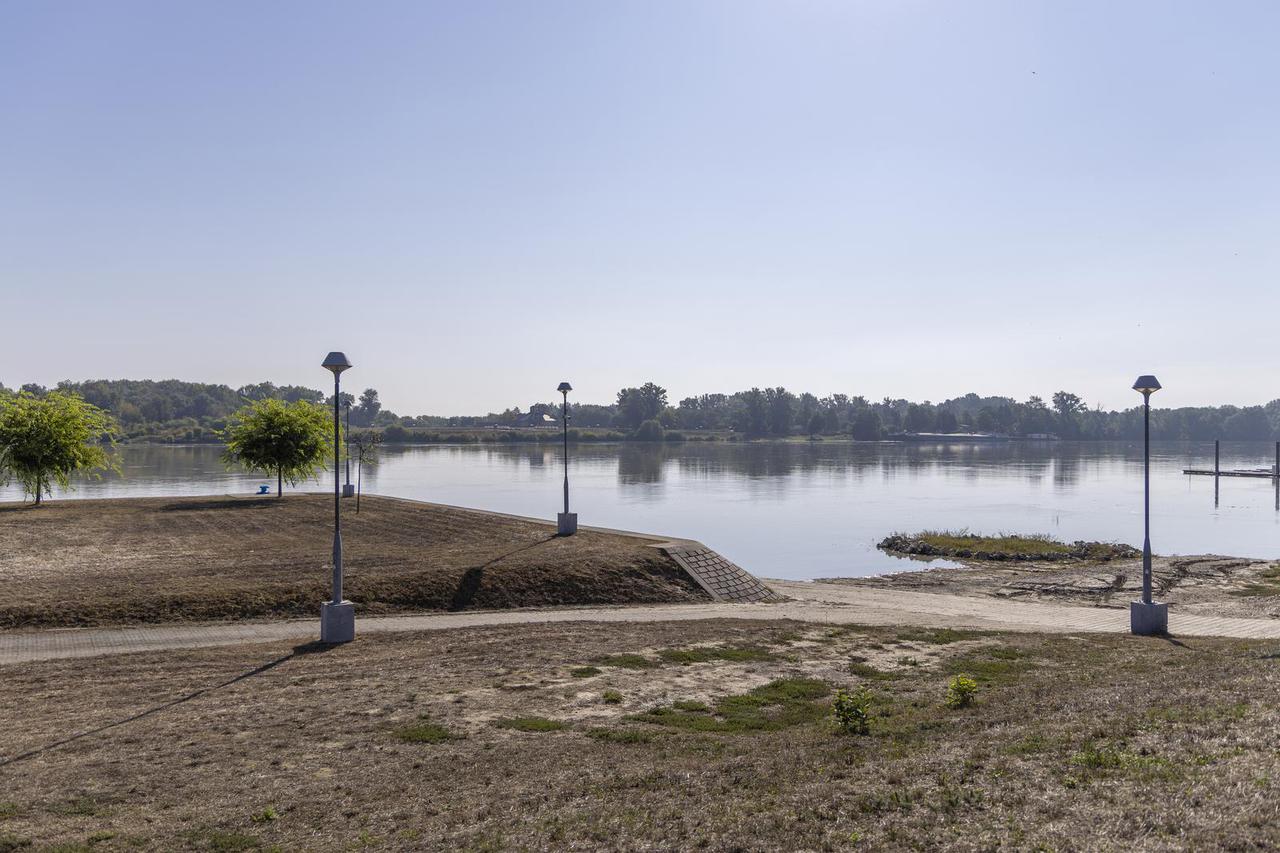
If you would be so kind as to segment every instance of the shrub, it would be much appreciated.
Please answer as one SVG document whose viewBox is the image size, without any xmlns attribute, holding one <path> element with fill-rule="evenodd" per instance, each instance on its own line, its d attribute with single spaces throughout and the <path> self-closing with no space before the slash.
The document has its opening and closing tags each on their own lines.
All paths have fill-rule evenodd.
<svg viewBox="0 0 1280 853">
<path fill-rule="evenodd" d="M 251 816 L 251 820 L 255 823 L 266 823 L 278 820 L 280 816 L 276 809 L 272 806 L 268 806 L 263 810 Z"/>
<path fill-rule="evenodd" d="M 977 682 L 967 675 L 961 674 L 953 677 L 949 682 L 945 701 L 947 707 L 953 709 L 963 708 L 972 704 L 976 696 L 977 690 Z"/>
<path fill-rule="evenodd" d="M 409 440 L 410 436 L 410 432 L 402 426 L 394 424 L 385 428 L 382 432 L 383 440 L 389 443 L 403 443 Z"/>
<path fill-rule="evenodd" d="M 631 436 L 634 440 L 647 441 L 660 441 L 664 439 L 665 431 L 661 424 L 655 419 L 649 419 L 640 424 Z"/>
<path fill-rule="evenodd" d="M 570 669 L 570 675 L 575 678 L 586 678 L 601 674 L 602 670 L 594 666 L 583 666 Z"/>
<path fill-rule="evenodd" d="M 843 733 L 848 734 L 866 735 L 869 731 L 871 693 L 864 686 L 852 691 L 837 689 L 833 704 L 833 713 L 838 726 Z"/>
<path fill-rule="evenodd" d="M 613 689 L 602 692 L 602 701 L 607 704 L 621 704 L 623 697 L 621 693 Z"/>
</svg>

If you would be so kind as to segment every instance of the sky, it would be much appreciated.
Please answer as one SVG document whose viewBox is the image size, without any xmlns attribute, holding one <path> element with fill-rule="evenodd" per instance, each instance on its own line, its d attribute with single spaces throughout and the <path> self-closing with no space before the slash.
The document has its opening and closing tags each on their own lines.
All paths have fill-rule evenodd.
<svg viewBox="0 0 1280 853">
<path fill-rule="evenodd" d="M 936 401 L 971 391 L 1024 398 L 1066 389 L 1108 409 L 1134 405 L 1133 378 L 1154 372 L 1164 385 L 1158 405 L 1258 404 L 1280 396 L 1275 367 L 1280 263 L 1279 3 L 1179 2 L 604 0 L 517 2 L 172 2 L 0 0 L 0 383 L 134 377 L 328 386 L 324 354 L 343 349 L 354 364 L 343 387 L 377 387 L 386 406 L 401 414 L 485 412 L 552 398 L 564 379 L 582 402 L 610 402 L 618 388 L 655 380 L 672 397 L 761 386 Z"/>
</svg>

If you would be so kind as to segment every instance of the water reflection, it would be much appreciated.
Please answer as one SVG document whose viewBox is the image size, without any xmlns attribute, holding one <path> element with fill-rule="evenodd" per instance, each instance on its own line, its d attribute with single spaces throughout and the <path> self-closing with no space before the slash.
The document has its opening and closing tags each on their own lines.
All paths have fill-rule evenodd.
<svg viewBox="0 0 1280 853">
<path fill-rule="evenodd" d="M 573 501 L 583 523 L 701 538 L 753 570 L 766 575 L 804 578 L 902 570 L 902 563 L 875 550 L 874 544 L 890 531 L 933 527 L 1052 533 L 1064 537 L 1140 542 L 1142 451 L 1140 443 L 1089 443 L 943 445 L 859 444 L 829 441 L 778 443 L 656 443 L 582 444 L 571 446 Z M 363 470 L 363 493 L 381 493 L 554 519 L 561 497 L 559 445 L 382 446 L 378 463 Z M 1152 455 L 1153 543 L 1163 553 L 1214 552 L 1273 558 L 1280 547 L 1280 487 L 1271 480 L 1234 479 L 1217 486 L 1211 477 L 1185 477 L 1183 467 L 1212 467 L 1213 444 L 1156 443 Z M 81 484 L 74 497 L 141 495 L 248 494 L 270 478 L 223 466 L 217 447 L 134 446 L 122 447 L 123 475 Z M 1275 452 L 1271 445 L 1224 444 L 1222 467 L 1259 467 Z M 328 476 L 303 488 L 328 489 L 333 481 Z M 16 489 L 0 489 L 0 500 L 18 499 Z"/>
</svg>

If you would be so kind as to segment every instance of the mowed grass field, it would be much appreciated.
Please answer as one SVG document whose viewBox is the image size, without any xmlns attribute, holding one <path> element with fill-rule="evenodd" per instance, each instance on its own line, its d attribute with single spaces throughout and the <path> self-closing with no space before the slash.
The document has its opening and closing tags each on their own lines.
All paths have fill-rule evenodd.
<svg viewBox="0 0 1280 853">
<path fill-rule="evenodd" d="M 1280 645 L 1259 642 L 981 633 L 934 630 L 705 621 L 689 623 L 523 626 L 377 636 L 336 648 L 254 646 L 23 664 L 0 669 L 0 850 L 143 850 L 1149 850 L 1270 849 L 1280 845 L 1280 765 L 1274 739 L 1280 720 Z M 863 686 L 871 692 L 870 725 L 866 735 L 842 734 L 831 718 L 833 690 Z M 953 710 L 945 702 L 949 680 L 962 672 L 978 683 L 973 705 Z"/>
<path fill-rule="evenodd" d="M 329 593 L 333 514 L 331 495 L 293 494 L 281 498 L 172 498 L 53 501 L 45 506 L 0 503 L 0 584 L 8 591 L 0 605 L 0 628 L 98 625 L 172 621 L 314 616 Z M 344 502 L 345 593 L 366 614 L 429 609 L 467 609 L 554 605 L 643 603 L 703 600 L 706 594 L 669 557 L 639 538 L 584 531 L 569 538 L 556 538 L 554 526 L 479 512 L 366 496 L 357 515 L 352 500 Z"/>
</svg>

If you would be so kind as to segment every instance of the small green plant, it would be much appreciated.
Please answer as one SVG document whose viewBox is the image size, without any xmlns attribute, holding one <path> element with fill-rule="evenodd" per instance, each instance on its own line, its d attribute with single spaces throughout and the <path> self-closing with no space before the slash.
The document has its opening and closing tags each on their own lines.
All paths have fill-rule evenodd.
<svg viewBox="0 0 1280 853">
<path fill-rule="evenodd" d="M 276 809 L 272 806 L 268 806 L 263 810 L 251 816 L 251 820 L 255 823 L 266 823 L 278 820 L 280 816 Z"/>
<path fill-rule="evenodd" d="M 9 819 L 15 817 L 19 814 L 19 809 L 16 803 L 9 801 L 0 801 L 0 820 Z"/>
<path fill-rule="evenodd" d="M 623 700 L 623 696 L 619 691 L 610 689 L 611 690 L 605 690 L 602 694 L 602 701 L 606 704 L 621 704 Z"/>
<path fill-rule="evenodd" d="M 584 666 L 574 668 L 570 670 L 570 675 L 575 678 L 588 678 L 603 673 L 600 668 L 593 666 Z"/>
<path fill-rule="evenodd" d="M 428 716 L 424 714 L 412 724 L 396 729 L 394 733 L 397 738 L 403 741 L 415 743 L 440 743 L 459 737 L 441 725 L 431 722 Z"/>
<path fill-rule="evenodd" d="M 677 700 L 672 703 L 672 707 L 681 711 L 708 712 L 712 709 L 704 702 L 697 700 Z"/>
<path fill-rule="evenodd" d="M 949 682 L 945 702 L 947 708 L 958 709 L 970 706 L 976 697 L 978 686 L 974 679 L 964 674 L 955 675 Z"/>
<path fill-rule="evenodd" d="M 850 734 L 864 735 L 869 733 L 871 694 L 867 688 L 859 687 L 852 691 L 837 689 L 833 704 L 833 713 L 838 726 L 843 733 Z"/>
<path fill-rule="evenodd" d="M 7 834 L 0 834 L 0 853 L 9 853 L 9 851 L 18 851 L 32 846 L 32 841 L 28 838 Z"/>
<path fill-rule="evenodd" d="M 546 732 L 562 730 L 568 726 L 566 722 L 535 716 L 528 716 L 524 717 L 498 719 L 495 723 L 498 727 L 511 729 L 524 732 Z"/>
</svg>

